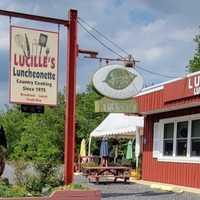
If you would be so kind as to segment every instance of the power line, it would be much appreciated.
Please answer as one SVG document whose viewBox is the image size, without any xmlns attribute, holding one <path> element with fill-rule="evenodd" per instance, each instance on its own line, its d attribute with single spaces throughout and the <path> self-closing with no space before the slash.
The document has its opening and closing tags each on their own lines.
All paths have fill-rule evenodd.
<svg viewBox="0 0 200 200">
<path fill-rule="evenodd" d="M 104 47 L 116 55 L 125 60 L 125 58 L 111 48 L 99 39 L 92 33 L 79 21 L 82 21 L 83 21 L 80 17 L 78 22 L 81 27 L 91 36 L 97 41 Z M 140 66 L 135 66 L 138 68 L 142 70 L 151 74 L 156 75 L 167 78 L 176 78 L 178 77 L 167 75 L 160 73 L 152 71 Z M 102 37 L 106 38 L 107 37 L 102 35 L 104 34 L 102 34 L 98 31 L 95 29 L 96 32 L 99 32 L 99 35 L 100 33 Z M 87 26 L 94 30 L 93 27 L 92 27 L 87 24 Z M 111 40 L 110 42 L 112 43 Z"/>
<path fill-rule="evenodd" d="M 83 23 L 87 25 L 89 28 L 93 30 L 106 40 L 112 44 L 123 52 L 128 55 L 130 55 L 130 53 L 129 53 L 124 49 L 122 48 L 117 44 L 102 33 L 96 29 L 92 26 L 90 25 L 84 20 L 79 17 L 78 19 Z"/>
<path fill-rule="evenodd" d="M 162 73 L 154 72 L 152 71 L 137 65 L 136 67 L 142 70 L 151 74 L 156 75 L 167 78 L 177 78 L 177 77 L 163 74 Z"/>
<path fill-rule="evenodd" d="M 90 32 L 89 31 L 79 20 L 78 22 L 83 29 L 97 41 L 103 46 L 116 55 L 123 59 L 126 59 L 124 57 L 119 54 L 115 51 L 105 44 L 100 40 L 93 34 Z"/>
</svg>

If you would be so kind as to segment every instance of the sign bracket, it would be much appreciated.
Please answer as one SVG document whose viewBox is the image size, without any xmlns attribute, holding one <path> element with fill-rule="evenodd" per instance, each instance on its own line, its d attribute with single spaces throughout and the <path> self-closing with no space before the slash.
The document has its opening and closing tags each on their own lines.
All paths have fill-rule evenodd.
<svg viewBox="0 0 200 200">
<path fill-rule="evenodd" d="M 69 27 L 69 21 L 67 20 L 56 18 L 47 17 L 36 15 L 27 14 L 18 12 L 2 10 L 0 10 L 0 15 L 7 16 L 11 17 L 20 18 L 36 21 L 51 23 L 56 24 L 61 24 L 65 26 Z"/>
</svg>

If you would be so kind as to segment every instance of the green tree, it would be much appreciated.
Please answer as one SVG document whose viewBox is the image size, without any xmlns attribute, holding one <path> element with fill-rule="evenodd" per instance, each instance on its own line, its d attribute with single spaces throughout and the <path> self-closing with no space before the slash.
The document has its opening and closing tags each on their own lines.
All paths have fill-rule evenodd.
<svg viewBox="0 0 200 200">
<path fill-rule="evenodd" d="M 59 97 L 59 103 L 57 107 L 53 108 L 49 107 L 45 107 L 45 114 L 34 114 L 22 113 L 19 108 L 19 106 L 14 106 L 8 109 L 5 113 L 1 113 L 0 118 L 0 123 L 4 126 L 7 138 L 8 148 L 8 153 L 9 159 L 20 159 L 28 161 L 44 161 L 55 160 L 59 161 L 63 160 L 64 134 L 64 96 L 60 92 Z"/>
<path fill-rule="evenodd" d="M 95 110 L 95 101 L 102 98 L 92 87 L 91 85 L 88 85 L 86 92 L 77 94 L 77 98 L 76 117 L 76 134 L 77 142 L 76 140 L 77 146 L 77 151 L 79 151 L 80 147 L 81 139 L 85 138 L 87 142 L 89 138 L 89 135 L 103 120 L 106 116 L 108 114 L 104 113 L 96 113 Z M 99 148 L 97 143 L 98 141 L 92 143 L 92 149 L 94 154 L 98 154 L 99 152 Z"/>
<path fill-rule="evenodd" d="M 17 105 L 14 106 L 10 108 L 7 107 L 6 111 L 4 113 L 3 110 L 0 114 L 0 125 L 4 125 L 3 126 L 5 130 L 6 137 L 8 142 L 7 143 L 7 154 L 10 155 L 13 153 L 15 145 L 16 144 L 18 143 L 21 137 L 21 135 L 24 129 L 24 119 L 29 116 L 28 115 L 20 111 L 19 106 L 15 106 Z"/>
<path fill-rule="evenodd" d="M 189 61 L 189 72 L 195 72 L 200 70 L 200 34 L 197 34 L 194 39 L 194 41 L 197 45 L 197 48 L 195 49 L 195 53 L 193 58 Z"/>
<path fill-rule="evenodd" d="M 65 99 L 63 93 L 59 93 L 58 98 L 59 102 L 57 107 L 45 107 L 45 114 L 36 114 L 22 113 L 19 106 L 15 106 L 7 108 L 6 112 L 0 112 L 0 124 L 4 127 L 6 134 L 8 146 L 8 158 L 14 160 L 37 161 L 45 162 L 46 161 L 63 161 L 64 155 L 64 113 Z M 77 94 L 76 119 L 76 151 L 79 152 L 80 144 L 82 139 L 84 138 L 87 140 L 91 131 L 97 127 L 101 121 L 105 118 L 106 114 L 104 113 L 95 113 L 94 108 L 94 101 L 102 97 L 94 91 L 90 85 L 85 92 Z M 92 148 L 97 154 L 99 150 L 96 142 L 94 142 Z"/>
</svg>

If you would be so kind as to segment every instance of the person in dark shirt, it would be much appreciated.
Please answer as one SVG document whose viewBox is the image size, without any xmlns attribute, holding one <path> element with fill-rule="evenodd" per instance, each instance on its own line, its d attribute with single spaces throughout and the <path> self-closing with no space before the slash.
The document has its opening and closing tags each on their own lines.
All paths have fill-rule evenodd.
<svg viewBox="0 0 200 200">
<path fill-rule="evenodd" d="M 1 145 L 5 148 L 7 148 L 7 143 L 5 134 L 5 130 L 4 130 L 3 126 L 1 126 L 0 131 L 0 145 Z"/>
<path fill-rule="evenodd" d="M 5 167 L 5 159 L 7 144 L 5 133 L 3 126 L 1 126 L 0 131 L 0 176 L 2 175 Z"/>
</svg>

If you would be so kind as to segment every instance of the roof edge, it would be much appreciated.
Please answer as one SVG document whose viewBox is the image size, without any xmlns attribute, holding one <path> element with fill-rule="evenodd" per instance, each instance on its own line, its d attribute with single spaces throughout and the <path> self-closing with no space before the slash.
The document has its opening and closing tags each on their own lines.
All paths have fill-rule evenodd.
<svg viewBox="0 0 200 200">
<path fill-rule="evenodd" d="M 181 77 L 180 77 L 167 81 L 157 84 L 154 85 L 149 87 L 143 88 L 141 92 L 137 95 L 136 96 L 136 97 L 144 95 L 150 93 L 158 91 L 164 89 L 164 85 L 180 80 L 184 79 L 185 78 L 200 74 L 200 71 L 195 72 L 191 73 L 185 75 Z"/>
</svg>

